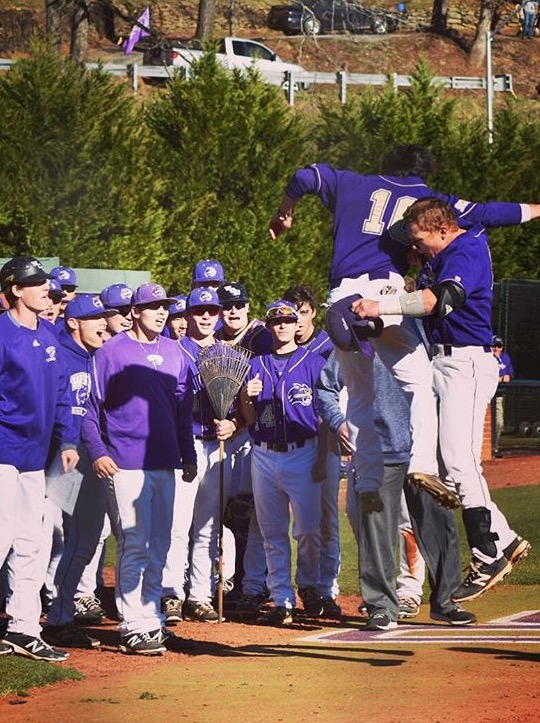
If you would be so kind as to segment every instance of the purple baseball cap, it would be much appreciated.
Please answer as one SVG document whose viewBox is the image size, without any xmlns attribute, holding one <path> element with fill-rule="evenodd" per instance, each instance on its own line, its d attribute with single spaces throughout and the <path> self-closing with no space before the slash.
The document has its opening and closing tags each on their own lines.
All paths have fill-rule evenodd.
<svg viewBox="0 0 540 723">
<path fill-rule="evenodd" d="M 49 282 L 49 295 L 52 299 L 56 298 L 60 300 L 63 296 L 63 290 L 61 284 L 57 278 L 51 278 Z"/>
<path fill-rule="evenodd" d="M 186 309 L 187 295 L 178 295 L 174 297 L 176 300 L 169 309 L 169 317 L 184 314 L 186 313 Z"/>
<path fill-rule="evenodd" d="M 298 313 L 295 305 L 291 302 L 282 299 L 278 299 L 270 304 L 267 308 L 265 316 L 265 320 L 268 322 L 277 319 L 288 319 L 298 321 Z"/>
<path fill-rule="evenodd" d="M 222 265 L 219 261 L 207 259 L 199 261 L 194 267 L 192 281 L 200 283 L 203 282 L 217 282 L 221 283 L 225 281 L 224 270 Z"/>
<path fill-rule="evenodd" d="M 364 351 L 364 343 L 371 337 L 379 337 L 382 332 L 384 325 L 380 318 L 366 319 L 361 319 L 350 309 L 353 303 L 362 298 L 360 294 L 354 294 L 337 301 L 328 308 L 326 315 L 326 325 L 328 333 L 335 346 L 344 351 Z"/>
<path fill-rule="evenodd" d="M 84 318 L 105 317 L 112 316 L 119 311 L 116 309 L 105 309 L 105 308 L 99 296 L 95 294 L 82 293 L 77 295 L 74 299 L 67 304 L 64 316 L 65 319 L 74 318 Z"/>
<path fill-rule="evenodd" d="M 100 294 L 100 298 L 103 304 L 107 308 L 113 308 L 118 309 L 118 307 L 131 306 L 132 302 L 133 290 L 125 284 L 120 283 L 110 285 L 102 290 Z"/>
<path fill-rule="evenodd" d="M 186 306 L 188 311 L 193 308 L 203 306 L 213 306 L 221 308 L 219 297 L 216 290 L 208 287 L 201 287 L 191 291 L 187 297 Z"/>
<path fill-rule="evenodd" d="M 58 279 L 62 287 L 67 286 L 77 286 L 77 279 L 75 271 L 71 268 L 66 266 L 59 266 L 54 268 L 50 271 L 50 275 L 54 278 Z"/>
<path fill-rule="evenodd" d="M 131 304 L 135 306 L 152 304 L 157 301 L 162 301 L 172 305 L 177 300 L 173 297 L 168 297 L 164 288 L 159 284 L 151 282 L 147 282 L 139 286 L 133 293 Z"/>
</svg>

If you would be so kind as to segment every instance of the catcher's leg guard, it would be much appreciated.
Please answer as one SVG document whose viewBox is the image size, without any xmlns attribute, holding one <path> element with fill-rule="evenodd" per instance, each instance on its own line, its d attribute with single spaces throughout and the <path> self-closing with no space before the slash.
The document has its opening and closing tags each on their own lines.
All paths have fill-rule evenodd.
<svg viewBox="0 0 540 723">
<path fill-rule="evenodd" d="M 491 512 L 487 508 L 481 507 L 473 508 L 463 509 L 463 520 L 469 545 L 472 548 L 476 548 L 487 556 L 495 559 L 497 556 L 497 548 L 494 542 L 500 538 L 496 533 L 491 532 Z"/>
</svg>

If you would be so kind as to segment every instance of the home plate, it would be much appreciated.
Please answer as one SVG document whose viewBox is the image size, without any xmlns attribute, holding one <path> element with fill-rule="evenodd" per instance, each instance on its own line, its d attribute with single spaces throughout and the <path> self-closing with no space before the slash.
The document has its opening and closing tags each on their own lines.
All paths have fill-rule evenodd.
<svg viewBox="0 0 540 723">
<path fill-rule="evenodd" d="M 396 629 L 387 631 L 367 631 L 364 627 L 343 629 L 320 633 L 301 638 L 303 642 L 308 641 L 341 644 L 408 644 L 486 643 L 507 644 L 540 644 L 540 611 L 523 611 L 517 614 L 493 620 L 486 624 L 465 626 L 455 626 L 436 624 L 399 624 Z"/>
</svg>

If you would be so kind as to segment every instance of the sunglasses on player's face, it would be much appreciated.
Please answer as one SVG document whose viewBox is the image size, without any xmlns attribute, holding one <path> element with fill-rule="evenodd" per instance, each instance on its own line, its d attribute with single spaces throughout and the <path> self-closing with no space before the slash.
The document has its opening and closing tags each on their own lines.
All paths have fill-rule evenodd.
<svg viewBox="0 0 540 723">
<path fill-rule="evenodd" d="M 129 305 L 122 305 L 124 306 L 120 306 L 116 307 L 118 312 L 121 316 L 125 317 L 129 316 L 129 315 L 131 311 L 131 306 Z"/>
<path fill-rule="evenodd" d="M 62 291 L 69 293 L 74 293 L 77 287 L 74 285 L 63 285 L 62 287 Z"/>
<path fill-rule="evenodd" d="M 243 301 L 231 301 L 229 302 L 224 302 L 222 305 L 222 309 L 225 311 L 230 311 L 234 308 L 237 310 L 241 310 L 245 308 L 247 304 L 247 302 Z"/>
<path fill-rule="evenodd" d="M 170 302 L 164 301 L 156 301 L 154 302 L 148 303 L 140 306 L 139 308 L 143 309 L 148 309 L 157 311 L 158 310 L 163 309 L 168 312 L 170 306 Z"/>
<path fill-rule="evenodd" d="M 295 310 L 288 306 L 283 305 L 283 306 L 276 307 L 269 309 L 265 316 L 267 321 L 277 320 L 281 320 L 283 319 L 293 321 L 297 321 L 297 313 Z"/>
</svg>

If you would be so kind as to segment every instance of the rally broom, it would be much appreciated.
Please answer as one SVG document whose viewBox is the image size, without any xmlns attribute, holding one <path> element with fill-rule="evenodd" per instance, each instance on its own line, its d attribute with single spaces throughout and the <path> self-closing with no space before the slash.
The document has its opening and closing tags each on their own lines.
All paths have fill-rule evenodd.
<svg viewBox="0 0 540 723">
<path fill-rule="evenodd" d="M 215 344 L 202 349 L 198 358 L 198 365 L 200 376 L 205 388 L 217 419 L 222 420 L 226 419 L 235 398 L 248 372 L 251 352 L 244 348 L 238 346 L 232 347 L 225 344 Z M 219 440 L 219 460 L 220 466 L 219 489 L 219 521 L 218 544 L 218 582 L 217 586 L 218 604 L 218 622 L 221 623 L 223 619 L 223 536 L 224 496 L 224 459 L 225 445 L 224 441 Z"/>
</svg>

